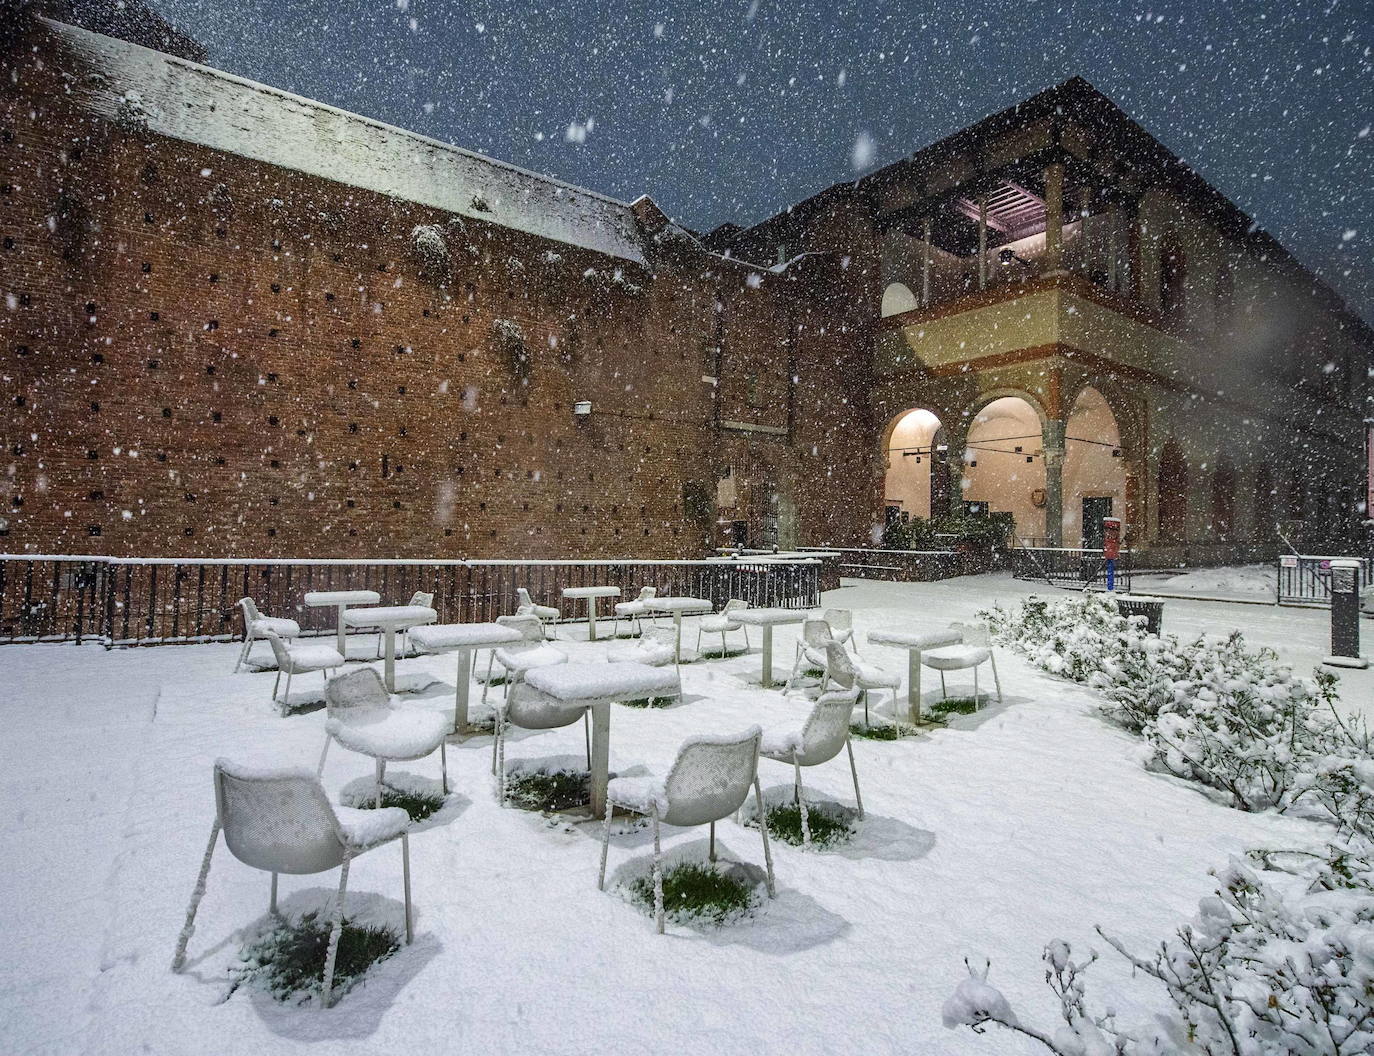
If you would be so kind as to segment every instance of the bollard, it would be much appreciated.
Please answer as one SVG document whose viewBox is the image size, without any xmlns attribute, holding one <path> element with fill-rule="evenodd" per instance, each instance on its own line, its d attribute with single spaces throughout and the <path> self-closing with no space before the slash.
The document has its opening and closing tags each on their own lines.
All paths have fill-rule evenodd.
<svg viewBox="0 0 1374 1056">
<path fill-rule="evenodd" d="M 1368 667 L 1368 661 L 1360 657 L 1359 635 L 1360 601 L 1358 586 L 1360 562 L 1352 558 L 1334 558 L 1330 560 L 1331 576 L 1331 630 L 1332 654 L 1322 662 L 1332 666 L 1363 669 Z"/>
</svg>

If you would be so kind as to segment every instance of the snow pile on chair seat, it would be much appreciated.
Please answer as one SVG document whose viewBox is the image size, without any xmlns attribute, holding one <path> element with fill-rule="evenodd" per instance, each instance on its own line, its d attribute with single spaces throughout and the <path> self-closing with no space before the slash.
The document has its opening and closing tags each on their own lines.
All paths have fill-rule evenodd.
<svg viewBox="0 0 1374 1056">
<path fill-rule="evenodd" d="M 521 636 L 517 630 L 496 624 L 479 623 L 475 624 L 436 624 L 414 628 L 408 634 L 410 643 L 421 652 L 438 652 L 459 648 L 513 643 L 520 640 Z"/>
<path fill-rule="evenodd" d="M 343 747 L 374 757 L 393 760 L 406 760 L 420 758 L 436 750 L 451 726 L 448 716 L 411 707 L 349 714 L 347 720 L 329 718 L 326 729 Z"/>
<path fill-rule="evenodd" d="M 567 655 L 556 647 L 545 645 L 541 645 L 530 648 L 512 649 L 501 648 L 495 651 L 495 660 L 510 671 L 523 671 L 563 664 L 568 660 Z"/>
<path fill-rule="evenodd" d="M 673 663 L 675 659 L 675 650 L 673 645 L 650 638 L 642 638 L 633 647 L 613 652 L 608 651 L 607 660 L 611 663 L 640 663 L 655 667 Z"/>
<path fill-rule="evenodd" d="M 337 805 L 334 810 L 339 822 L 340 828 L 346 842 L 355 849 L 365 848 L 398 836 L 406 830 L 410 823 L 410 816 L 404 809 L 397 807 L 387 807 L 376 809 L 361 809 Z"/>
<path fill-rule="evenodd" d="M 991 655 L 991 650 L 984 646 L 959 645 L 946 647 L 922 653 L 922 664 L 937 670 L 955 670 L 974 666 L 988 660 Z"/>
<path fill-rule="evenodd" d="M 640 776 L 612 779 L 607 786 L 607 796 L 609 801 L 638 813 L 648 814 L 656 810 L 661 815 L 668 811 L 669 805 L 662 777 Z"/>
<path fill-rule="evenodd" d="M 855 660 L 855 666 L 859 680 L 865 688 L 886 688 L 897 689 L 900 685 L 901 679 L 899 674 L 890 673 L 870 664 Z"/>
<path fill-rule="evenodd" d="M 345 660 L 334 647 L 319 645 L 292 645 L 289 650 L 292 663 L 297 667 L 316 670 L 343 666 Z"/>
<path fill-rule="evenodd" d="M 567 700 L 596 699 L 636 699 L 657 693 L 677 693 L 679 684 L 675 670 L 648 666 L 634 661 L 613 664 L 574 663 L 532 671 L 525 678 L 530 686 L 558 699 Z"/>
<path fill-rule="evenodd" d="M 255 635 L 264 635 L 269 631 L 283 638 L 293 638 L 299 636 L 300 632 L 299 624 L 295 621 L 287 618 L 267 617 L 260 617 L 252 622 L 252 630 Z"/>
<path fill-rule="evenodd" d="M 804 739 L 803 730 L 797 727 L 776 727 L 763 731 L 760 747 L 761 754 L 769 756 L 790 756 L 801 749 Z"/>
</svg>

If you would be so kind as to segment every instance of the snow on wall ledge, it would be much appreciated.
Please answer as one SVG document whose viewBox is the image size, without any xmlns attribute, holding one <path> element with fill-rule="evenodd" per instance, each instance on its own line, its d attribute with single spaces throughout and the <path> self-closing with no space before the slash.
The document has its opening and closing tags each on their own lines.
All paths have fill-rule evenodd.
<svg viewBox="0 0 1374 1056">
<path fill-rule="evenodd" d="M 367 190 L 392 196 L 638 263 L 645 263 L 640 233 L 628 204 L 374 120 L 192 62 L 55 21 L 41 20 L 65 44 L 81 67 L 71 89 L 78 103 L 107 120 L 126 119 L 132 109 L 155 133 Z"/>
</svg>

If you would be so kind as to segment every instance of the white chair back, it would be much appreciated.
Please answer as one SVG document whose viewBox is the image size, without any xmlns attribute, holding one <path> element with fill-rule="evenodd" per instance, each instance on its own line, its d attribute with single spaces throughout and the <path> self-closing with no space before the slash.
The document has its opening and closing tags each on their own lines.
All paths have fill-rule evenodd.
<svg viewBox="0 0 1374 1056">
<path fill-rule="evenodd" d="M 829 608 L 822 611 L 822 619 L 831 627 L 834 632 L 852 631 L 852 610 L 836 608 Z"/>
<path fill-rule="evenodd" d="M 520 587 L 516 590 L 520 609 L 527 611 L 532 611 L 534 604 L 527 588 Z"/>
<path fill-rule="evenodd" d="M 858 698 L 858 687 L 852 687 L 845 690 L 823 693 L 814 705 L 803 727 L 802 746 L 796 755 L 801 766 L 819 765 L 835 757 L 844 746 L 848 737 L 853 708 Z"/>
<path fill-rule="evenodd" d="M 988 625 L 984 622 L 965 623 L 954 623 L 954 628 L 959 631 L 962 643 L 966 645 L 986 647 L 991 646 L 991 634 Z"/>
<path fill-rule="evenodd" d="M 266 636 L 272 648 L 277 665 L 280 670 L 286 671 L 291 667 L 292 663 L 288 647 L 285 643 L 274 631 L 268 630 Z"/>
<path fill-rule="evenodd" d="M 740 599 L 729 599 L 722 610 L 722 614 L 729 614 L 744 609 L 748 609 L 748 603 Z"/>
<path fill-rule="evenodd" d="M 346 850 L 332 807 L 319 781 L 307 771 L 296 769 L 256 770 L 221 759 L 215 762 L 214 773 L 217 813 L 229 849 L 240 861 L 261 870 L 298 875 L 322 872 L 342 864 Z"/>
<path fill-rule="evenodd" d="M 641 590 L 636 601 L 645 602 L 655 599 L 657 592 L 657 588 L 652 586 L 644 586 Z"/>
<path fill-rule="evenodd" d="M 261 618 L 261 614 L 253 600 L 248 597 L 244 597 L 239 600 L 238 605 L 243 609 L 246 631 L 251 625 L 251 624 Z"/>
<path fill-rule="evenodd" d="M 851 658 L 842 645 L 832 640 L 825 645 L 826 659 L 826 680 L 837 684 L 844 689 L 848 689 L 856 685 L 857 671 Z"/>
<path fill-rule="evenodd" d="M 378 672 L 371 667 L 363 667 L 337 676 L 329 680 L 326 686 L 326 704 L 329 717 L 343 717 L 346 713 L 373 710 L 388 710 L 390 706 L 390 697 Z"/>
<path fill-rule="evenodd" d="M 427 592 L 415 591 L 407 604 L 411 606 L 417 606 L 432 607 L 435 594 L 431 592 Z"/>
<path fill-rule="evenodd" d="M 669 808 L 661 820 L 672 825 L 687 826 L 703 824 L 729 816 L 742 805 L 755 779 L 761 735 L 760 727 L 755 726 L 734 737 L 697 737 L 684 742 L 663 784 Z"/>
<path fill-rule="evenodd" d="M 807 647 L 823 651 L 832 640 L 831 624 L 822 619 L 808 619 L 803 622 L 802 633 L 803 644 Z"/>
<path fill-rule="evenodd" d="M 505 615 L 497 617 L 497 623 L 518 630 L 522 636 L 522 643 L 513 644 L 538 643 L 543 642 L 543 633 L 541 621 L 531 613 L 521 613 L 513 616 Z"/>
</svg>

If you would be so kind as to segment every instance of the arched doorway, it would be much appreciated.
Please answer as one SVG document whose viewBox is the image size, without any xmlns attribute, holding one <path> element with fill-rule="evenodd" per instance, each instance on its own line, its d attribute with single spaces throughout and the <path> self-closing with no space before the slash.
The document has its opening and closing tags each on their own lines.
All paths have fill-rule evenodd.
<svg viewBox="0 0 1374 1056">
<path fill-rule="evenodd" d="M 881 314 L 884 318 L 914 309 L 918 306 L 917 299 L 909 287 L 901 283 L 892 283 L 885 288 L 881 303 Z"/>
<path fill-rule="evenodd" d="M 929 410 L 918 408 L 905 412 L 894 421 L 887 444 L 887 466 L 884 489 L 885 523 L 944 515 L 949 509 L 949 478 L 942 424 L 938 417 Z"/>
<path fill-rule="evenodd" d="M 1063 484 L 1063 539 L 1066 546 L 1078 545 L 1094 549 L 1102 547 L 1103 531 L 1102 518 L 1109 516 L 1126 519 L 1126 472 L 1118 423 L 1105 397 L 1096 388 L 1086 387 L 1077 397 L 1067 419 Z"/>
<path fill-rule="evenodd" d="M 1211 532 L 1217 540 L 1224 541 L 1232 539 L 1234 531 L 1235 499 L 1235 471 L 1230 459 L 1223 455 L 1218 460 L 1213 474 L 1211 504 Z"/>
<path fill-rule="evenodd" d="M 1023 540 L 1039 540 L 1043 537 L 1047 499 L 1042 420 L 1038 410 L 1022 397 L 1004 396 L 993 399 L 979 410 L 970 423 L 965 444 L 962 496 L 966 510 L 972 504 L 984 504 L 989 513 L 1011 513 L 1016 535 Z"/>
</svg>

